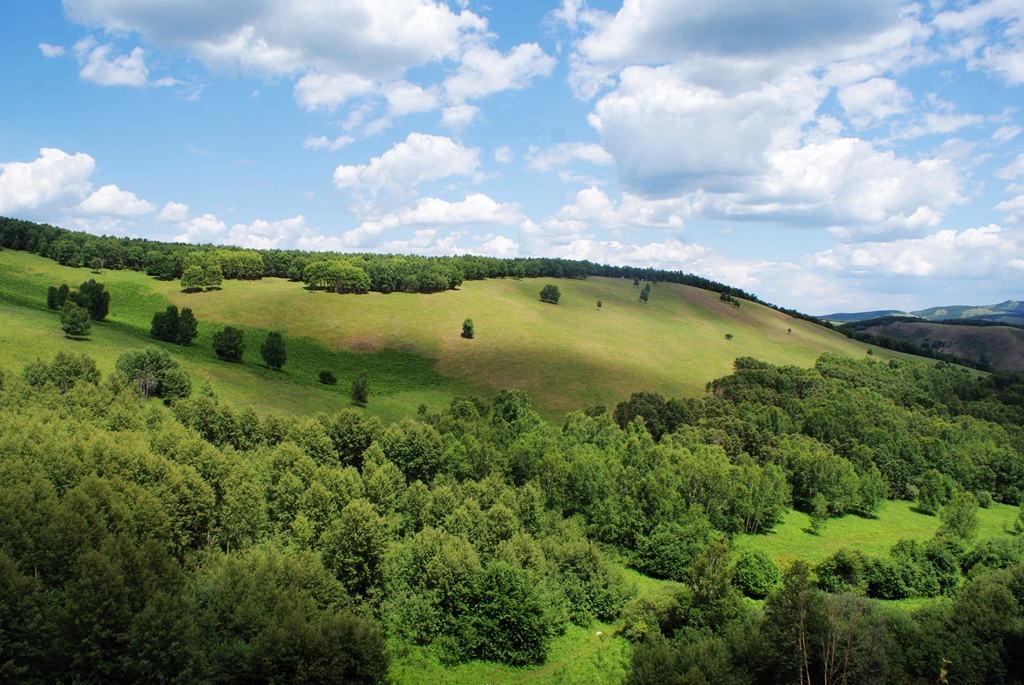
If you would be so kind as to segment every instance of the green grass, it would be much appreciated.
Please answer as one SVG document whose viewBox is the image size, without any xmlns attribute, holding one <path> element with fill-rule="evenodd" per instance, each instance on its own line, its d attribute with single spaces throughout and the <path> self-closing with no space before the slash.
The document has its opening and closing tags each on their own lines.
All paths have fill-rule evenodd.
<svg viewBox="0 0 1024 685">
<path fill-rule="evenodd" d="M 809 515 L 792 509 L 780 525 L 767 535 L 738 535 L 733 542 L 737 551 L 752 549 L 762 550 L 784 565 L 798 558 L 815 565 L 842 547 L 858 550 L 871 555 L 885 555 L 894 544 L 903 538 L 924 541 L 933 537 L 941 523 L 939 518 L 919 513 L 910 501 L 886 501 L 874 519 L 851 515 L 830 519 L 824 532 L 818 537 L 809 533 L 810 522 Z M 1006 535 L 1006 530 L 1011 530 L 1019 511 L 1017 507 L 993 503 L 989 509 L 978 509 L 978 529 L 976 539 Z"/>
<path fill-rule="evenodd" d="M 35 356 L 50 356 L 63 346 L 88 351 L 108 373 L 119 352 L 155 343 L 147 336 L 152 315 L 171 303 L 191 307 L 201 323 L 198 343 L 188 350 L 164 345 L 197 380 L 210 379 L 216 391 L 231 402 L 300 414 L 346 406 L 349 381 L 361 370 L 371 374 L 371 400 L 367 409 L 387 421 L 414 414 L 420 402 L 436 408 L 457 394 L 491 395 L 503 388 L 525 389 L 544 418 L 558 422 L 567 412 L 593 404 L 612 406 L 639 389 L 680 397 L 701 395 L 707 382 L 730 373 L 734 358 L 749 355 L 774 363 L 809 367 L 823 351 L 862 357 L 868 347 L 836 333 L 746 301 L 738 310 L 704 290 L 664 283 L 652 287 L 650 303 L 642 304 L 631 281 L 617 279 L 557 280 L 562 296 L 558 306 L 539 302 L 538 292 L 553 279 L 503 279 L 467 282 L 458 290 L 435 294 L 341 295 L 307 291 L 299 284 L 275 278 L 252 282 L 226 281 L 222 290 L 195 294 L 180 293 L 178 282 L 162 282 L 129 270 L 98 273 L 65 267 L 31 254 L 0 251 L 0 325 L 7 331 L 23 327 L 33 335 L 10 334 L 0 366 L 15 372 Z M 92 340 L 76 344 L 61 338 L 55 315 L 45 309 L 46 287 L 66 282 L 73 287 L 90 277 L 104 283 L 112 295 L 109 321 L 95 325 Z M 247 354 L 242 365 L 222 363 L 209 349 L 212 332 L 225 324 L 245 329 Z M 281 373 L 264 368 L 257 349 L 269 330 L 285 333 L 289 360 Z M 320 369 L 331 369 L 340 381 L 331 389 L 315 382 Z M 461 337 L 461 322 L 473 317 L 477 336 L 472 341 Z M 879 359 L 907 356 L 876 349 Z"/>
<path fill-rule="evenodd" d="M 614 626 L 598 624 L 586 629 L 571 625 L 565 634 L 554 639 L 545 664 L 531 667 L 511 667 L 491 662 L 473 661 L 452 667 L 443 666 L 427 649 L 413 648 L 395 658 L 390 671 L 393 681 L 405 685 L 509 685 L 525 683 L 532 685 L 619 685 L 628 671 L 629 643 L 624 639 L 611 637 Z M 599 630 L 603 636 L 595 635 Z"/>
</svg>

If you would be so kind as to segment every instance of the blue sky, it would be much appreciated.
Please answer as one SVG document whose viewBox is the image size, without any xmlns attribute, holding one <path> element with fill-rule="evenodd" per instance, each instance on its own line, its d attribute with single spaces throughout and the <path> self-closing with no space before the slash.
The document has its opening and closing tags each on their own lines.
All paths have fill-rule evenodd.
<svg viewBox="0 0 1024 685">
<path fill-rule="evenodd" d="M 540 255 L 685 270 L 747 289 L 772 302 L 814 313 L 993 302 L 1024 297 L 1024 4 L 1017 0 L 904 4 L 890 0 L 657 0 L 469 3 L 426 0 L 10 0 L 0 4 L 0 88 L 5 95 L 0 114 L 0 213 L 97 233 L 268 247 L 433 254 Z"/>
</svg>

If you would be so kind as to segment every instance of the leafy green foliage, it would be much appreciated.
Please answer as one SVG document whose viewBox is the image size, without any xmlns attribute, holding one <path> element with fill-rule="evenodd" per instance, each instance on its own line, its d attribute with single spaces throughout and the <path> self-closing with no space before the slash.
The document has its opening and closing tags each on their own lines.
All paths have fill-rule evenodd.
<svg viewBox="0 0 1024 685">
<path fill-rule="evenodd" d="M 287 360 L 284 339 L 281 333 L 271 331 L 267 336 L 264 342 L 261 344 L 260 351 L 262 357 L 267 366 L 273 370 L 280 370 Z"/>
<path fill-rule="evenodd" d="M 160 351 L 154 348 L 147 348 L 143 350 L 135 350 L 127 352 L 118 357 L 115 367 L 122 379 L 137 388 L 144 398 L 155 396 L 170 401 L 188 397 L 191 393 L 191 382 L 188 375 L 166 351 Z"/>
<path fill-rule="evenodd" d="M 87 310 L 92 321 L 103 321 L 109 312 L 110 293 L 106 291 L 104 285 L 92 279 L 79 285 L 77 292 L 70 292 L 67 297 Z"/>
<path fill-rule="evenodd" d="M 80 339 L 88 337 L 91 331 L 91 321 L 87 310 L 68 300 L 64 305 L 61 315 L 61 326 L 66 336 L 71 339 Z"/>
<path fill-rule="evenodd" d="M 49 385 L 57 388 L 62 395 L 75 387 L 76 383 L 82 382 L 96 385 L 100 382 L 101 376 L 94 360 L 84 353 L 76 355 L 65 351 L 60 351 L 49 364 L 39 359 L 25 367 L 23 375 L 25 382 L 34 387 L 41 387 Z"/>
<path fill-rule="evenodd" d="M 756 599 L 761 599 L 769 595 L 779 583 L 781 579 L 779 568 L 771 557 L 759 550 L 745 552 L 740 555 L 735 564 L 734 579 L 734 584 L 744 595 Z"/>
<path fill-rule="evenodd" d="M 561 295 L 559 288 L 553 284 L 547 284 L 540 290 L 540 300 L 548 303 L 557 304 Z"/>
<path fill-rule="evenodd" d="M 475 335 L 473 322 L 471 318 L 466 318 L 462 325 L 462 331 L 461 335 L 463 338 L 472 339 Z"/>
<path fill-rule="evenodd" d="M 207 281 L 206 274 L 202 266 L 194 265 L 185 269 L 182 275 L 180 284 L 182 291 L 189 293 L 193 293 L 202 291 L 206 285 Z"/>
<path fill-rule="evenodd" d="M 328 385 L 334 385 L 337 383 L 337 379 L 333 373 L 329 370 L 321 370 L 318 375 L 318 379 L 320 383 Z"/>
<path fill-rule="evenodd" d="M 230 326 L 226 327 L 213 335 L 213 348 L 216 354 L 223 359 L 233 362 L 240 362 L 243 356 L 245 347 L 244 342 L 244 334 L 242 330 L 234 328 Z"/>
</svg>

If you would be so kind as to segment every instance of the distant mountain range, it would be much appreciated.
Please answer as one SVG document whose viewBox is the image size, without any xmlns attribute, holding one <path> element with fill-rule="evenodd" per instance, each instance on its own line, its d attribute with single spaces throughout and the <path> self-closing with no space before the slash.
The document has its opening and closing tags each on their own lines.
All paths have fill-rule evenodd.
<svg viewBox="0 0 1024 685">
<path fill-rule="evenodd" d="M 853 313 L 835 313 L 818 317 L 833 322 L 847 323 L 867 320 L 890 316 L 911 317 L 933 322 L 957 320 L 989 321 L 1010 324 L 1024 325 L 1024 302 L 1011 300 L 997 304 L 973 306 L 965 305 L 934 307 L 917 311 L 906 312 L 898 310 L 881 310 Z"/>
</svg>

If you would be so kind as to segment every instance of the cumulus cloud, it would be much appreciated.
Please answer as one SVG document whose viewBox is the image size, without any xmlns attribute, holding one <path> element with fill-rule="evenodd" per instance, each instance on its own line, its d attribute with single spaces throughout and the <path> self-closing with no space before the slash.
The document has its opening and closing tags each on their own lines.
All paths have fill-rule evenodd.
<svg viewBox="0 0 1024 685">
<path fill-rule="evenodd" d="M 457 103 L 472 99 L 478 99 L 503 90 L 519 90 L 527 86 L 534 77 L 550 75 L 557 61 L 549 56 L 535 43 L 525 43 L 512 48 L 506 55 L 482 45 L 470 46 L 461 57 L 461 63 L 455 75 L 445 79 L 443 86 L 450 101 Z"/>
<path fill-rule="evenodd" d="M 1024 223 L 1024 192 L 1014 198 L 1000 202 L 993 208 L 997 211 L 1011 212 L 1003 218 L 1004 220 L 1011 223 Z"/>
<path fill-rule="evenodd" d="M 41 42 L 38 46 L 43 56 L 49 58 L 62 56 L 65 51 L 63 46 L 50 44 Z"/>
<path fill-rule="evenodd" d="M 470 175 L 479 165 L 479 149 L 465 147 L 450 138 L 413 132 L 409 134 L 406 140 L 397 144 L 379 157 L 373 157 L 367 165 L 341 165 L 334 171 L 333 182 L 338 188 L 350 191 L 354 194 L 368 193 L 373 197 L 383 190 L 397 197 L 410 197 L 419 183 L 458 175 Z"/>
<path fill-rule="evenodd" d="M 77 210 L 87 214 L 112 216 L 126 218 L 135 218 L 156 211 L 156 204 L 137 198 L 134 193 L 122 190 L 115 185 L 109 184 L 101 187 L 77 206 Z"/>
<path fill-rule="evenodd" d="M 135 47 L 129 55 L 110 56 L 113 49 L 112 44 L 98 45 L 92 37 L 86 37 L 75 44 L 74 49 L 80 64 L 80 78 L 104 86 L 122 85 L 136 87 L 147 86 L 149 73 L 144 60 L 144 50 L 140 47 Z"/>
<path fill-rule="evenodd" d="M 494 156 L 495 160 L 501 163 L 507 163 L 511 161 L 514 155 L 509 145 L 504 145 L 495 149 Z"/>
<path fill-rule="evenodd" d="M 296 83 L 294 90 L 296 100 L 300 105 L 309 110 L 323 109 L 333 111 L 347 100 L 353 97 L 363 95 L 374 91 L 377 85 L 374 81 L 351 74 L 332 75 L 312 72 L 301 77 Z"/>
<path fill-rule="evenodd" d="M 857 127 L 864 128 L 881 122 L 891 116 L 905 112 L 913 99 L 909 91 L 897 84 L 894 80 L 886 78 L 873 78 L 866 81 L 849 85 L 838 90 L 838 98 L 851 122 Z"/>
<path fill-rule="evenodd" d="M 432 111 L 440 106 L 439 99 L 436 86 L 425 89 L 418 85 L 403 80 L 383 85 L 383 91 L 388 103 L 387 111 L 389 116 L 398 117 L 412 113 Z"/>
<path fill-rule="evenodd" d="M 252 249 L 281 249 L 298 245 L 320 236 L 320 232 L 306 226 L 305 220 L 302 214 L 292 218 L 276 221 L 257 220 L 248 225 L 242 224 L 236 224 L 231 227 L 224 241 L 226 243 Z"/>
<path fill-rule="evenodd" d="M 179 223 L 187 221 L 189 217 L 189 209 L 188 204 L 168 201 L 157 217 L 157 221 L 168 223 Z"/>
<path fill-rule="evenodd" d="M 479 112 L 480 108 L 474 105 L 462 104 L 452 106 L 442 109 L 442 125 L 458 133 L 465 129 L 473 120 Z"/>
<path fill-rule="evenodd" d="M 531 154 L 529 168 L 541 171 L 547 171 L 554 167 L 563 166 L 572 161 L 579 160 L 602 166 L 614 165 L 614 159 L 604 148 L 596 143 L 562 143 Z"/>
<path fill-rule="evenodd" d="M 1005 271 L 1010 262 L 1024 256 L 1024 238 L 1019 231 L 1012 231 L 991 223 L 987 226 L 959 231 L 943 230 L 922 238 L 906 239 L 888 242 L 867 242 L 842 245 L 806 257 L 804 261 L 809 267 L 865 276 L 905 276 L 939 278 L 983 278 L 997 276 Z"/>
<path fill-rule="evenodd" d="M 195 217 L 179 226 L 184 232 L 172 238 L 175 242 L 190 243 L 204 243 L 213 242 L 225 234 L 227 227 L 225 223 L 212 214 L 207 213 L 199 217 Z"/>
<path fill-rule="evenodd" d="M 38 159 L 29 163 L 13 162 L 0 164 L 0 214 L 10 215 L 68 201 L 76 202 L 84 198 L 91 189 L 89 179 L 95 170 L 95 160 L 87 154 L 77 153 L 73 156 L 54 148 L 42 148 Z"/>
<path fill-rule="evenodd" d="M 954 43 L 946 48 L 951 56 L 965 59 L 969 69 L 983 69 L 999 76 L 1009 85 L 1018 85 L 1024 83 L 1024 35 L 1021 30 L 1024 20 L 1024 6 L 1014 0 L 983 0 L 977 3 L 961 5 L 935 15 L 934 24 L 945 34 L 955 39 Z"/>
</svg>

